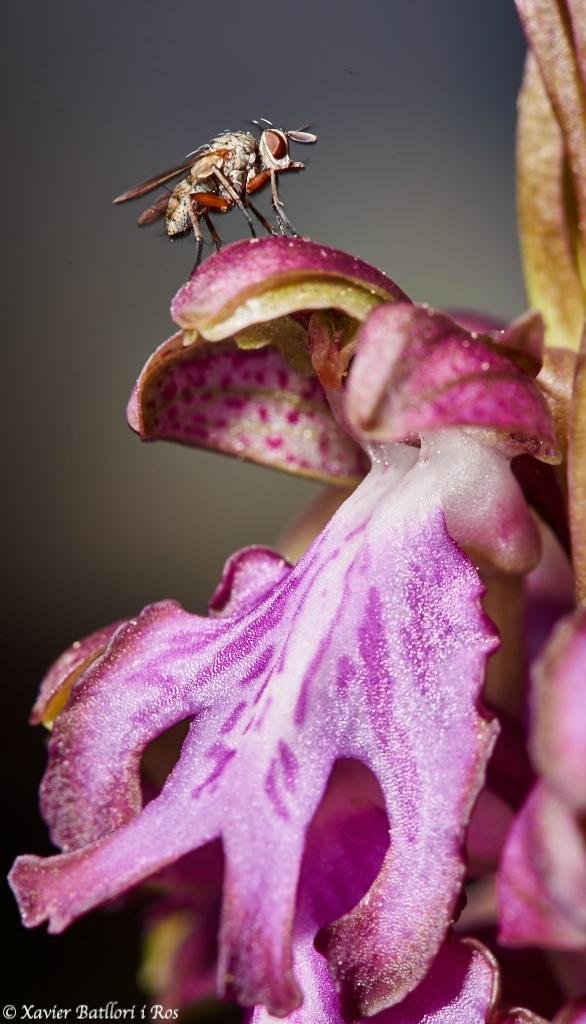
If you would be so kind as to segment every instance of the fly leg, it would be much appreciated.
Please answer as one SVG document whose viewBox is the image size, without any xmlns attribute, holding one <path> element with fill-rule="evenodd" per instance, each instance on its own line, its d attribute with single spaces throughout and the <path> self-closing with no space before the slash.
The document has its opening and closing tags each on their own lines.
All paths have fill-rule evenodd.
<svg viewBox="0 0 586 1024">
<path fill-rule="evenodd" d="M 270 235 L 278 235 L 278 233 L 273 226 L 261 212 L 256 207 L 248 198 L 247 200 L 247 205 L 265 229 Z"/>
<path fill-rule="evenodd" d="M 283 202 L 280 198 L 278 190 L 277 175 L 275 170 L 271 170 L 270 174 L 271 182 L 272 202 L 282 235 L 290 234 L 297 237 L 298 235 L 293 226 L 286 215 Z"/>
<path fill-rule="evenodd" d="M 189 196 L 189 212 L 197 246 L 197 253 L 194 271 L 200 262 L 203 243 L 203 236 L 200 225 L 201 219 L 205 221 L 217 250 L 221 247 L 221 240 L 209 215 L 211 211 L 222 213 L 227 211 L 230 207 L 229 201 L 213 192 L 199 191 L 192 191 Z"/>
<path fill-rule="evenodd" d="M 196 243 L 196 256 L 194 265 L 192 270 L 192 274 L 196 271 L 201 259 L 203 243 L 203 234 L 201 230 L 200 222 L 202 214 L 198 208 L 195 196 L 190 195 L 189 200 L 189 214 Z"/>
<path fill-rule="evenodd" d="M 220 169 L 216 166 L 214 169 L 214 173 L 225 190 L 239 208 L 247 220 L 249 225 L 250 231 L 253 238 L 257 238 L 255 227 L 249 212 L 241 198 Z"/>
<path fill-rule="evenodd" d="M 208 228 L 210 235 L 215 246 L 217 251 L 219 251 L 222 245 L 222 241 L 208 213 L 206 213 L 203 218 Z"/>
</svg>

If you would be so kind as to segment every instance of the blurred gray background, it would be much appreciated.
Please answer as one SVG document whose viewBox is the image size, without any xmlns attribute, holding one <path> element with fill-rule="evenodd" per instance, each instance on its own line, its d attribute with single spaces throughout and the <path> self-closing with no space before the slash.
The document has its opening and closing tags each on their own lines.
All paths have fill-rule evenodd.
<svg viewBox="0 0 586 1024">
<path fill-rule="evenodd" d="M 133 383 L 147 356 L 172 330 L 168 309 L 171 296 L 191 271 L 192 242 L 170 244 L 159 227 L 138 230 L 134 222 L 144 203 L 115 208 L 110 200 L 129 185 L 173 163 L 222 129 L 246 127 L 246 120 L 261 115 L 289 128 L 315 121 L 319 145 L 295 150 L 308 164 L 305 174 L 283 178 L 282 193 L 297 229 L 322 242 L 342 247 L 383 268 L 415 299 L 449 307 L 474 307 L 509 317 L 524 308 L 514 213 L 514 119 L 525 46 L 511 0 L 302 0 L 247 3 L 128 0 L 113 2 L 4 0 L 2 15 L 2 197 L 4 484 L 6 742 L 10 843 L 15 851 L 47 849 L 34 797 L 44 758 L 42 737 L 26 728 L 26 716 L 40 676 L 49 661 L 75 637 L 161 597 L 174 596 L 195 611 L 203 609 L 227 554 L 245 543 L 273 542 L 287 521 L 317 489 L 315 485 L 215 456 L 168 445 L 142 445 L 125 425 L 124 408 Z M 15 930 L 14 951 L 30 994 L 31 976 L 51 999 L 71 990 L 55 962 L 80 956 L 78 935 L 107 947 L 109 974 L 123 986 L 129 970 L 115 943 L 124 926 L 119 918 L 77 926 L 69 937 L 49 940 Z M 216 222 L 227 240 L 246 234 L 238 211 Z M 80 964 L 81 992 L 88 998 L 90 980 Z"/>
</svg>

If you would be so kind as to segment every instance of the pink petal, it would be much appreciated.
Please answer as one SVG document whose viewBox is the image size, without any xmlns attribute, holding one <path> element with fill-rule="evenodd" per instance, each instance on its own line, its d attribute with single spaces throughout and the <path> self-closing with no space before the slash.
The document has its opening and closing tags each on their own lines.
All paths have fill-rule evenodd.
<svg viewBox="0 0 586 1024">
<path fill-rule="evenodd" d="M 458 932 L 462 935 L 468 935 L 483 943 L 498 961 L 500 986 L 499 1005 L 503 1009 L 514 1007 L 525 1007 L 549 1020 L 559 1008 L 565 997 L 563 988 L 557 975 L 556 966 L 552 965 L 547 951 L 529 947 L 511 948 L 504 947 L 498 943 L 495 929 L 487 925 L 478 927 L 462 926 L 462 917 L 458 922 Z"/>
<path fill-rule="evenodd" d="M 564 949 L 580 949 L 586 946 L 586 836 L 584 832 L 586 741 L 586 717 L 584 712 L 586 677 L 586 610 L 580 609 L 557 625 L 534 671 L 532 748 L 536 765 L 542 775 L 516 820 L 507 841 L 500 871 L 499 896 L 502 940 L 511 944 L 524 942 Z"/>
<path fill-rule="evenodd" d="M 74 689 L 66 709 L 59 716 L 50 740 L 48 766 L 41 788 L 41 808 L 55 844 L 65 851 L 83 847 L 131 820 L 140 810 L 142 803 L 140 768 L 141 756 L 148 743 L 173 725 L 196 712 L 193 696 L 185 684 L 189 676 L 189 664 L 182 665 L 182 659 L 192 655 L 194 650 L 192 617 L 171 600 L 145 608 L 139 617 L 121 626 L 104 654 L 92 664 Z M 210 657 L 227 629 L 221 621 L 202 619 L 199 642 L 206 646 Z M 205 702 L 205 691 L 203 687 L 199 697 Z"/>
<path fill-rule="evenodd" d="M 227 618 L 244 616 L 266 597 L 288 574 L 291 567 L 285 559 L 271 549 L 260 546 L 251 546 L 232 555 L 225 564 L 222 577 L 209 603 L 210 614 Z"/>
<path fill-rule="evenodd" d="M 304 994 L 303 1005 L 287 1018 L 290 1024 L 342 1024 L 348 1020 L 357 1020 L 357 1006 L 347 998 L 343 1005 L 333 976 L 325 959 L 315 948 L 314 937 L 320 927 L 351 908 L 370 887 L 378 872 L 389 845 L 388 825 L 381 792 L 372 776 L 358 762 L 342 761 L 336 765 L 325 794 L 308 832 L 299 885 L 298 912 L 293 939 L 295 970 Z M 486 1021 L 496 994 L 495 962 L 483 947 L 448 940 L 443 946 L 420 985 L 398 1005 L 376 1014 L 372 1019 L 389 1024 L 426 1021 L 445 1024 L 460 1021 L 464 1024 Z M 260 1005 L 250 1015 L 250 1024 L 268 1024 L 275 1019 Z"/>
<path fill-rule="evenodd" d="M 51 724 L 65 705 L 75 682 L 89 666 L 105 649 L 121 622 L 117 622 L 94 632 L 81 640 L 74 642 L 53 664 L 43 679 L 37 699 L 33 707 L 30 718 L 30 724 Z"/>
<path fill-rule="evenodd" d="M 543 359 L 545 327 L 542 316 L 533 310 L 529 310 L 507 326 L 499 330 L 493 330 L 488 333 L 492 340 L 518 365 L 533 376 L 537 376 L 542 366 Z"/>
<path fill-rule="evenodd" d="M 490 1019 L 496 995 L 498 980 L 496 964 L 485 948 L 471 942 L 447 942 L 441 949 L 421 984 L 399 1004 L 368 1017 L 352 1018 L 357 1024 L 371 1020 L 379 1024 L 484 1024 Z M 290 1024 L 346 1024 L 348 1018 L 342 1013 L 335 986 L 324 961 L 318 962 L 319 953 L 307 949 L 305 963 L 300 963 L 300 971 L 305 983 L 306 1001 L 302 1007 L 286 1018 Z M 273 1024 L 276 1019 L 259 1006 L 250 1017 L 250 1024 Z"/>
<path fill-rule="evenodd" d="M 221 835 L 226 862 L 219 968 L 220 985 L 246 1004 L 265 1004 L 272 1013 L 287 1014 L 300 1005 L 301 995 L 293 971 L 292 942 L 297 886 L 306 833 L 336 760 L 351 757 L 367 765 L 379 783 L 390 824 L 391 846 L 367 895 L 322 932 L 321 940 L 344 998 L 366 1014 L 402 1000 L 424 977 L 446 934 L 463 876 L 461 849 L 465 826 L 480 786 L 495 729 L 477 710 L 486 659 L 496 641 L 479 605 L 481 586 L 475 570 L 446 532 L 432 473 L 412 466 L 412 453 L 396 450 L 391 464 L 381 459 L 291 572 L 245 617 L 201 619 L 166 601 L 118 632 L 106 653 L 83 676 L 54 730 L 48 788 L 54 797 L 51 810 L 72 845 L 78 832 L 90 844 L 55 858 L 24 857 L 17 860 L 11 879 L 28 926 L 48 920 L 51 931 L 59 931 L 77 916 L 115 896 L 195 848 Z M 153 732 L 189 715 L 195 716 L 178 762 L 159 796 L 139 811 L 136 781 L 140 751 Z M 57 795 L 68 800 L 59 811 Z"/>
<path fill-rule="evenodd" d="M 500 910 L 501 941 L 507 944 L 529 944 L 564 949 L 580 949 L 586 945 L 586 845 L 580 823 L 573 812 L 544 782 L 539 782 L 534 789 L 511 829 L 501 864 L 498 893 Z"/>
<path fill-rule="evenodd" d="M 170 440 L 197 447 L 209 448 L 272 467 L 344 485 L 359 482 L 366 470 L 364 455 L 353 440 L 337 426 L 318 380 L 294 370 L 277 348 L 271 346 L 255 350 L 242 351 L 230 344 L 185 344 L 185 334 L 179 332 L 163 344 L 147 362 L 134 389 L 128 408 L 128 422 L 143 440 Z"/>
<path fill-rule="evenodd" d="M 362 260 L 328 246 L 323 246 L 303 238 L 280 238 L 270 237 L 255 241 L 242 241 L 231 244 L 209 258 L 175 296 L 171 308 L 172 317 L 180 327 L 200 332 L 204 337 L 214 341 L 228 337 L 249 324 L 270 320 L 294 311 L 315 308 L 335 308 L 361 319 L 360 311 L 389 299 L 406 300 L 406 296 L 391 279 Z M 328 285 L 334 286 L 337 300 L 333 301 Z"/>
<path fill-rule="evenodd" d="M 511 471 L 508 456 L 491 444 L 485 435 L 449 428 L 423 437 L 421 444 L 421 460 L 430 462 L 430 469 L 436 472 L 436 492 L 440 498 L 450 536 L 485 568 L 516 574 L 527 573 L 538 563 L 541 549 L 539 533 L 521 490 Z M 463 473 L 457 481 L 452 474 L 452 466 L 458 464 Z"/>
<path fill-rule="evenodd" d="M 378 440 L 397 440 L 450 426 L 482 427 L 503 434 L 509 454 L 527 451 L 545 461 L 558 461 L 556 442 L 550 415 L 546 403 L 535 384 L 488 337 L 475 337 L 445 315 L 426 308 L 398 303 L 384 305 L 373 311 L 359 330 L 356 354 L 349 379 L 347 413 L 351 425 L 363 436 Z"/>
<path fill-rule="evenodd" d="M 523 366 L 534 375 L 538 373 L 542 364 L 544 344 L 544 324 L 542 316 L 533 310 L 529 310 L 507 325 L 500 319 L 486 314 L 469 311 L 461 311 L 447 310 L 446 313 L 459 325 L 474 335 L 480 334 L 485 335 L 508 354 L 519 365 Z"/>
<path fill-rule="evenodd" d="M 466 838 L 470 872 L 475 875 L 497 867 L 515 813 L 522 805 L 530 790 L 535 777 L 530 765 L 526 749 L 526 732 L 513 720 L 501 711 L 499 718 L 500 731 L 487 769 L 486 782 L 475 805 L 469 825 Z M 463 917 L 467 918 L 470 909 L 469 902 Z"/>
<path fill-rule="evenodd" d="M 536 767 L 552 788 L 574 808 L 586 811 L 586 608 L 581 608 L 558 624 L 534 670 L 532 756 Z"/>
</svg>

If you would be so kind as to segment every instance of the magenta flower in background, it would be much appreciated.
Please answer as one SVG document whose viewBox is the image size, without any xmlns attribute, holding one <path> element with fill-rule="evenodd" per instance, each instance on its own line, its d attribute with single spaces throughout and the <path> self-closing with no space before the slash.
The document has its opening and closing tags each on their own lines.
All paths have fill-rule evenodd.
<svg viewBox="0 0 586 1024">
<path fill-rule="evenodd" d="M 19 857 L 10 876 L 24 922 L 58 932 L 86 912 L 140 885 L 155 892 L 143 978 L 170 1005 L 186 1005 L 215 992 L 240 1003 L 253 1024 L 285 1017 L 298 1024 L 377 1019 L 391 1024 L 537 1021 L 558 1011 L 557 1024 L 586 1021 L 586 684 L 586 410 L 584 352 L 576 356 L 585 310 L 581 240 L 586 220 L 585 4 L 518 1 L 532 48 L 520 107 L 520 211 L 531 300 L 535 310 L 501 330 L 412 303 L 392 280 L 357 258 L 301 238 L 236 243 L 208 260 L 175 295 L 170 312 L 179 330 L 149 358 L 129 402 L 128 421 L 141 437 L 205 447 L 320 480 L 349 496 L 321 508 L 287 544 L 290 560 L 264 547 L 250 547 L 229 558 L 205 618 L 164 600 L 77 643 L 51 667 L 32 717 L 53 727 L 40 805 L 59 855 Z M 189 726 L 174 768 L 147 792 L 140 767 L 149 743 L 181 722 Z M 535 147 L 548 138 L 542 160 Z"/>
</svg>

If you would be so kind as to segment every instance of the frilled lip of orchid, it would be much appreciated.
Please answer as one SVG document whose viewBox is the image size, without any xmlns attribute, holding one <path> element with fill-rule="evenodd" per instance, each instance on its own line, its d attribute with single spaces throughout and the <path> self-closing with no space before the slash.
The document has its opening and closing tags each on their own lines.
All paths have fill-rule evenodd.
<svg viewBox="0 0 586 1024">
<path fill-rule="evenodd" d="M 28 926 L 48 920 L 51 931 L 60 931 L 81 914 L 137 884 L 192 850 L 221 836 L 226 864 L 219 945 L 218 986 L 246 1004 L 264 1004 L 274 1014 L 286 1015 L 302 1002 L 301 967 L 292 953 L 299 874 L 306 834 L 336 762 L 350 758 L 368 767 L 380 787 L 391 829 L 391 844 L 367 893 L 335 921 L 324 919 L 319 942 L 345 1003 L 368 1015 L 400 1001 L 421 982 L 443 942 L 456 905 L 464 870 L 462 850 L 465 826 L 482 782 L 496 727 L 479 710 L 485 662 L 497 639 L 479 604 L 483 587 L 471 563 L 447 534 L 436 486 L 436 471 L 419 472 L 410 449 L 400 449 L 392 465 L 380 460 L 295 567 L 265 549 L 250 549 L 231 560 L 212 602 L 213 618 L 201 618 L 165 601 L 115 630 L 106 649 L 79 677 L 53 727 L 47 772 L 42 789 L 42 809 L 55 841 L 65 852 L 53 858 L 20 857 L 10 877 Z M 139 759 L 148 742 L 175 723 L 194 716 L 177 764 L 158 797 L 142 807 Z"/>
</svg>

